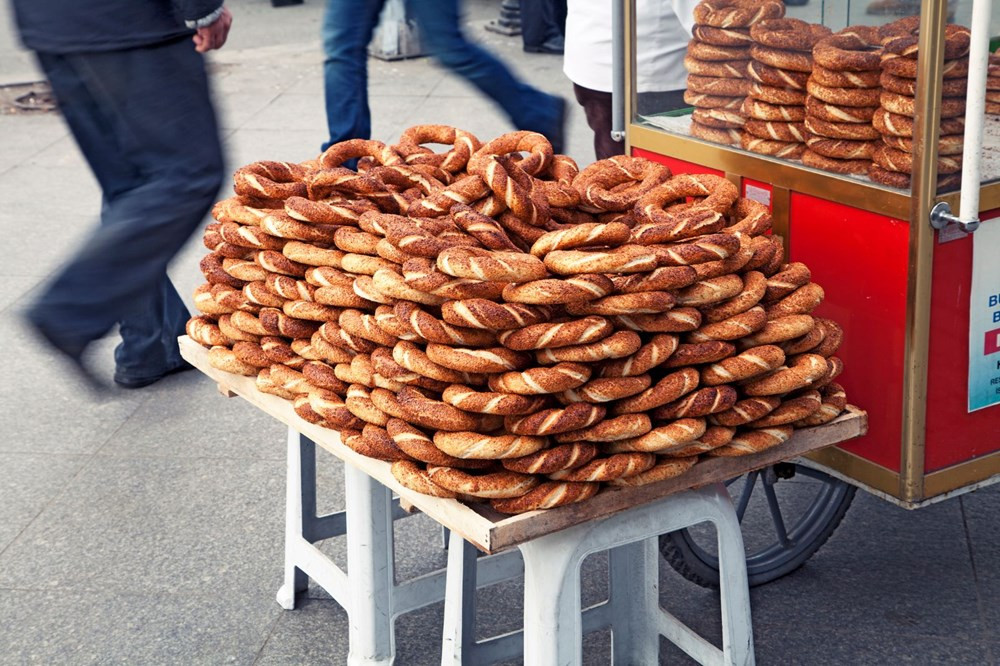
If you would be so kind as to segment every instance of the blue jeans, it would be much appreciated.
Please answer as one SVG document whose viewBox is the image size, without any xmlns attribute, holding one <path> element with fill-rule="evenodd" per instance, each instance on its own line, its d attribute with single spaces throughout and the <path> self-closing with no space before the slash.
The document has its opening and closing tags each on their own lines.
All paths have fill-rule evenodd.
<svg viewBox="0 0 1000 666">
<path fill-rule="evenodd" d="M 461 76 L 498 104 L 517 128 L 540 132 L 552 139 L 557 152 L 561 152 L 564 103 L 562 99 L 545 93 L 517 79 L 503 63 L 487 51 L 466 40 L 460 29 L 459 0 L 406 0 L 407 15 L 417 23 L 423 45 L 430 54 L 444 66 Z M 385 0 L 327 0 L 322 32 L 325 56 L 324 73 L 329 140 L 322 148 L 350 138 L 370 138 L 371 126 L 367 92 L 367 49 Z"/>
<path fill-rule="evenodd" d="M 27 316 L 61 349 L 75 356 L 118 323 L 122 341 L 115 352 L 117 380 L 132 380 L 156 377 L 182 364 L 175 338 L 183 333 L 188 311 L 166 275 L 167 265 L 199 226 L 214 201 L 223 180 L 223 157 L 203 61 L 187 37 L 162 44 L 122 51 L 70 54 L 38 54 L 68 125 L 104 192 L 100 223 L 31 307 Z"/>
</svg>

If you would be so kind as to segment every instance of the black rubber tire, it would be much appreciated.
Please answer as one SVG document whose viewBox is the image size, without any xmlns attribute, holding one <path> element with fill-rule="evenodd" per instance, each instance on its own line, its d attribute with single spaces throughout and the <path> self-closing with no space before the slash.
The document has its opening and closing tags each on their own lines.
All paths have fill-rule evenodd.
<svg viewBox="0 0 1000 666">
<path fill-rule="evenodd" d="M 793 548 L 780 548 L 778 540 L 759 551 L 747 554 L 749 586 L 754 587 L 774 581 L 798 569 L 826 542 L 841 522 L 855 496 L 856 487 L 811 468 L 805 468 L 811 478 L 825 477 L 825 483 L 829 489 L 817 495 L 801 518 L 788 533 L 797 537 Z M 718 558 L 701 548 L 686 529 L 662 535 L 659 542 L 661 554 L 671 567 L 686 579 L 706 588 L 719 588 Z M 797 474 L 804 467 L 793 463 L 782 463 L 794 466 Z"/>
</svg>

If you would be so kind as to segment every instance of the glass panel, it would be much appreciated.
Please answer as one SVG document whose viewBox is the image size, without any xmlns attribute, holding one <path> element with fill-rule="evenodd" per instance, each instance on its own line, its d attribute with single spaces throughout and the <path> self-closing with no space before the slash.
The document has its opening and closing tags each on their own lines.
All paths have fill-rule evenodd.
<svg viewBox="0 0 1000 666">
<path fill-rule="evenodd" d="M 634 0 L 636 13 L 633 122 L 665 132 L 719 144 L 824 171 L 900 189 L 909 189 L 917 63 L 915 48 L 886 56 L 881 45 L 888 24 L 920 14 L 920 0 L 804 0 L 745 3 L 723 0 L 699 3 L 692 0 Z M 956 189 L 961 158 L 965 92 L 964 61 L 960 57 L 950 64 L 954 78 L 945 79 L 939 158 L 942 191 Z M 1000 180 L 1000 60 L 990 82 L 988 117 L 985 127 L 983 181 Z M 970 22 L 972 0 L 949 0 L 949 21 L 963 26 Z M 820 39 L 842 30 L 842 44 L 826 44 L 824 53 L 813 52 Z M 1000 9 L 995 7 L 990 34 L 1000 36 Z M 916 25 L 897 25 L 896 30 L 917 34 Z M 783 20 L 760 23 L 747 27 L 757 19 L 779 17 Z M 847 47 L 849 54 L 829 47 Z M 693 35 L 684 48 L 680 42 Z"/>
</svg>

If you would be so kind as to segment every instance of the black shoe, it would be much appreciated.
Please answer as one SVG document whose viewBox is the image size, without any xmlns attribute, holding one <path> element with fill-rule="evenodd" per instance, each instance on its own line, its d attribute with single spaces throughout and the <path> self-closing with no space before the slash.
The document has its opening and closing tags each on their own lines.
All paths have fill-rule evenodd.
<svg viewBox="0 0 1000 666">
<path fill-rule="evenodd" d="M 168 376 L 194 369 L 192 365 L 186 361 L 182 360 L 181 364 L 160 374 L 153 376 L 141 378 L 128 378 L 115 376 L 114 381 L 116 385 L 126 389 L 139 389 L 150 385 Z"/>
<path fill-rule="evenodd" d="M 35 320 L 29 312 L 27 320 L 29 324 L 49 346 L 52 349 L 56 351 L 67 361 L 69 366 L 94 394 L 100 396 L 108 393 L 110 387 L 102 380 L 95 373 L 83 359 L 84 352 L 89 343 L 70 343 L 65 340 L 61 340 L 53 331 L 40 322 Z"/>
<path fill-rule="evenodd" d="M 539 45 L 524 45 L 523 50 L 529 53 L 554 54 L 560 55 L 564 53 L 564 40 L 562 36 L 556 36 L 549 39 Z"/>
</svg>

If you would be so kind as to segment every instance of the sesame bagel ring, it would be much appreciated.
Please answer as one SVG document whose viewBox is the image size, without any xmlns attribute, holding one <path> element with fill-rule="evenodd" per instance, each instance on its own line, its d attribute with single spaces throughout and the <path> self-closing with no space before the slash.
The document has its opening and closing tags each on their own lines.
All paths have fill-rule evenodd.
<svg viewBox="0 0 1000 666">
<path fill-rule="evenodd" d="M 831 30 L 825 26 L 813 24 L 794 18 L 771 18 L 759 21 L 750 27 L 750 35 L 755 43 L 771 48 L 796 51 L 811 51 L 818 42 L 831 34 Z"/>
<path fill-rule="evenodd" d="M 745 59 L 731 62 L 719 61 L 705 61 L 694 58 L 689 54 L 685 54 L 684 63 L 686 69 L 689 73 L 704 76 L 710 76 L 724 78 L 742 78 L 746 76 L 749 59 Z"/>
<path fill-rule="evenodd" d="M 260 161 L 248 165 L 237 170 L 234 175 L 234 190 L 237 195 L 282 200 L 292 196 L 305 197 L 307 193 L 307 187 L 303 180 L 307 172 L 305 168 L 300 165 L 286 162 L 268 161 Z"/>
<path fill-rule="evenodd" d="M 742 276 L 743 283 L 740 291 L 729 299 L 702 310 L 704 320 L 709 323 L 720 322 L 747 311 L 757 305 L 766 293 L 767 281 L 763 274 L 758 271 L 749 271 Z"/>
<path fill-rule="evenodd" d="M 955 135 L 940 136 L 938 142 L 938 155 L 962 155 L 964 147 L 964 135 L 959 134 Z M 882 138 L 883 143 L 892 148 L 911 154 L 914 152 L 914 143 L 911 137 L 902 137 L 887 135 Z"/>
<path fill-rule="evenodd" d="M 436 432 L 433 437 L 434 446 L 446 454 L 461 459 L 494 460 L 509 458 L 518 458 L 535 453 L 546 446 L 548 440 L 544 437 L 512 435 L 508 434 L 491 436 L 472 432 Z"/>
<path fill-rule="evenodd" d="M 529 414 L 537 412 L 547 403 L 544 397 L 532 397 L 514 394 L 478 391 L 465 385 L 454 384 L 447 387 L 442 394 L 442 400 L 447 403 L 464 411 L 503 416 Z"/>
<path fill-rule="evenodd" d="M 822 405 L 821 393 L 817 390 L 807 390 L 793 396 L 786 396 L 778 407 L 763 418 L 750 422 L 746 427 L 753 428 L 764 428 L 790 424 L 810 416 L 820 409 Z"/>
<path fill-rule="evenodd" d="M 859 141 L 863 140 L 870 141 L 880 138 L 880 131 L 875 127 L 860 123 L 836 123 L 824 121 L 812 116 L 805 116 L 805 126 L 811 132 L 819 136 L 834 139 L 843 139 Z M 873 119 L 878 117 L 878 112 L 876 112 Z"/>
<path fill-rule="evenodd" d="M 696 108 L 692 113 L 692 122 L 704 126 L 719 129 L 741 128 L 746 123 L 746 116 L 740 110 L 719 108 Z"/>
<path fill-rule="evenodd" d="M 652 336 L 648 342 L 639 348 L 638 344 L 641 340 L 635 333 L 636 351 L 626 358 L 606 363 L 601 368 L 600 377 L 626 377 L 642 375 L 663 363 L 676 351 L 679 343 L 677 336 L 663 333 Z M 623 331 L 615 334 L 616 336 L 622 333 L 631 333 L 631 331 Z"/>
<path fill-rule="evenodd" d="M 403 131 L 396 148 L 407 164 L 425 164 L 437 167 L 451 173 L 458 173 L 466 167 L 469 159 L 482 145 L 479 139 L 467 132 L 447 125 L 415 125 Z M 432 144 L 451 145 L 451 149 L 443 153 L 428 153 L 421 149 L 423 144 Z"/>
<path fill-rule="evenodd" d="M 697 93 L 729 97 L 742 96 L 746 95 L 750 84 L 744 79 L 721 78 L 715 77 L 706 77 L 695 75 L 689 75 L 687 82 L 687 89 Z"/>
<path fill-rule="evenodd" d="M 832 104 L 855 107 L 871 107 L 878 106 L 881 100 L 878 89 L 834 88 L 820 85 L 814 81 L 808 81 L 807 86 L 807 92 L 812 96 L 822 101 Z M 886 106 L 883 100 L 882 105 Z"/>
<path fill-rule="evenodd" d="M 693 267 L 686 266 L 661 266 L 649 273 L 636 274 L 624 276 L 613 276 L 612 281 L 618 293 L 634 293 L 646 291 L 663 291 L 679 289 L 690 285 L 697 281 L 698 273 Z M 657 255 L 660 261 L 664 261 L 664 251 L 657 249 Z"/>
<path fill-rule="evenodd" d="M 738 144 L 740 139 L 741 133 L 739 130 L 731 128 L 726 129 L 713 127 L 692 121 L 690 128 L 691 136 L 711 142 L 726 145 L 731 145 Z M 738 105 L 734 108 L 739 109 Z"/>
<path fill-rule="evenodd" d="M 851 88 L 864 89 L 879 88 L 880 70 L 860 72 L 833 70 L 814 64 L 810 77 L 817 83 L 823 86 L 834 88 Z"/>
<path fill-rule="evenodd" d="M 878 143 L 874 141 L 855 141 L 839 139 L 828 139 L 811 135 L 806 141 L 809 150 L 824 157 L 845 160 L 870 160 Z"/>
<path fill-rule="evenodd" d="M 617 315 L 613 318 L 616 324 L 622 327 L 636 331 L 658 333 L 675 333 L 695 330 L 700 325 L 702 318 L 700 313 L 696 308 L 682 307 L 658 314 Z"/>
<path fill-rule="evenodd" d="M 844 31 L 820 40 L 813 49 L 813 56 L 816 64 L 832 71 L 868 72 L 880 70 L 882 48 L 876 27 L 853 26 Z"/>
<path fill-rule="evenodd" d="M 557 399 L 564 403 L 582 402 L 595 403 L 604 403 L 622 399 L 636 394 L 648 389 L 652 381 L 648 374 L 628 377 L 613 377 L 593 379 L 579 388 L 566 391 L 557 395 Z"/>
<path fill-rule="evenodd" d="M 514 244 L 503 227 L 490 217 L 482 214 L 467 205 L 457 203 L 451 208 L 451 213 L 456 225 L 473 237 L 485 247 L 493 250 L 515 252 L 520 252 L 520 248 Z"/>
<path fill-rule="evenodd" d="M 449 455 L 437 447 L 428 435 L 422 430 L 415 428 L 405 421 L 397 418 L 391 418 L 386 424 L 385 429 L 396 445 L 401 451 L 412 458 L 433 465 L 446 465 L 450 467 L 460 467 L 470 469 L 482 469 L 490 465 L 489 461 L 459 458 Z"/>
<path fill-rule="evenodd" d="M 772 48 L 756 43 L 750 47 L 750 55 L 752 59 L 775 68 L 800 72 L 811 72 L 813 65 L 813 60 L 810 52 Z"/>
<path fill-rule="evenodd" d="M 792 123 L 751 119 L 746 122 L 744 129 L 755 137 L 774 141 L 793 142 L 805 142 L 807 135 L 805 125 L 801 123 Z"/>
<path fill-rule="evenodd" d="M 873 117 L 878 106 L 863 107 L 838 105 L 825 102 L 815 97 L 809 96 L 806 101 L 806 111 L 812 117 L 829 122 L 842 123 L 871 123 Z"/>
<path fill-rule="evenodd" d="M 398 401 L 407 415 L 407 421 L 413 424 L 431 429 L 449 431 L 491 431 L 499 425 L 499 418 L 495 417 L 469 413 L 442 402 L 427 397 L 418 389 L 407 386 L 398 391 Z"/>
<path fill-rule="evenodd" d="M 509 372 L 490 377 L 488 383 L 491 390 L 522 395 L 537 395 L 557 393 L 581 386 L 589 380 L 592 372 L 589 366 L 581 364 L 564 362 L 554 366 L 533 368 L 519 372 Z"/>
<path fill-rule="evenodd" d="M 582 301 L 569 304 L 565 308 L 569 314 L 580 315 L 590 314 L 609 315 L 653 314 L 665 312 L 672 308 L 677 301 L 671 292 L 665 291 L 647 291 L 627 294 L 616 294 L 592 301 Z"/>
<path fill-rule="evenodd" d="M 578 467 L 592 460 L 598 453 L 598 447 L 590 442 L 575 442 L 554 446 L 520 458 L 508 458 L 501 461 L 503 467 L 512 471 L 528 474 L 549 474 L 560 470 Z"/>
<path fill-rule="evenodd" d="M 807 166 L 818 169 L 835 173 L 852 174 L 867 174 L 870 168 L 872 163 L 870 159 L 857 159 L 835 158 L 828 157 L 807 148 L 801 157 L 802 162 Z"/>
<path fill-rule="evenodd" d="M 805 148 L 804 143 L 794 142 L 778 141 L 759 138 L 749 134 L 744 134 L 741 140 L 740 146 L 746 150 L 785 159 L 795 159 L 800 157 Z"/>
<path fill-rule="evenodd" d="M 559 250 L 549 252 L 545 257 L 545 266 L 554 273 L 561 275 L 576 275 L 588 273 L 638 273 L 651 271 L 658 266 L 658 256 L 654 251 L 639 245 L 623 245 L 614 249 L 601 251 Z"/>
<path fill-rule="evenodd" d="M 798 106 L 786 106 L 770 104 L 747 96 L 742 104 L 741 109 L 749 118 L 766 121 L 789 122 L 802 122 L 805 117 L 805 108 Z"/>
<path fill-rule="evenodd" d="M 735 110 L 740 110 L 744 96 L 731 96 L 709 95 L 688 90 L 685 90 L 683 97 L 684 102 L 691 106 L 698 108 L 711 108 Z"/>
<path fill-rule="evenodd" d="M 707 386 L 715 386 L 727 383 L 740 381 L 772 371 L 782 366 L 785 361 L 785 354 L 780 348 L 771 344 L 751 348 L 735 356 L 727 358 L 702 368 L 701 373 L 701 383 Z"/>
<path fill-rule="evenodd" d="M 630 476 L 611 480 L 607 483 L 616 486 L 622 486 L 633 487 L 646 485 L 677 477 L 689 471 L 698 461 L 698 454 L 680 457 L 658 458 L 658 462 L 652 467 L 644 472 Z"/>
<path fill-rule="evenodd" d="M 775 409 L 780 405 L 781 399 L 776 396 L 759 396 L 741 399 L 727 411 L 715 414 L 710 417 L 711 422 L 722 426 L 731 427 L 742 425 L 761 418 Z"/>
<path fill-rule="evenodd" d="M 431 361 L 426 352 L 412 342 L 400 341 L 393 348 L 393 360 L 399 365 L 424 377 L 447 383 L 482 383 L 480 379 L 462 371 L 452 369 Z"/>
<path fill-rule="evenodd" d="M 915 79 L 911 79 L 898 76 L 886 71 L 881 73 L 879 82 L 884 90 L 909 97 L 915 97 L 917 89 Z M 942 86 L 942 97 L 956 97 L 965 96 L 967 89 L 967 82 L 962 79 L 944 79 Z"/>
<path fill-rule="evenodd" d="M 451 247 L 441 252 L 437 257 L 437 269 L 454 277 L 487 281 L 518 283 L 542 279 L 549 274 L 542 261 L 533 255 L 517 252 L 502 252 L 470 247 Z"/>
<path fill-rule="evenodd" d="M 696 25 L 693 26 L 692 34 L 696 40 L 710 44 L 722 46 L 748 46 L 753 42 L 749 30 L 744 28 L 720 28 L 704 25 Z"/>
<path fill-rule="evenodd" d="M 721 46 L 695 40 L 691 40 L 688 44 L 687 53 L 692 57 L 699 60 L 706 61 L 724 62 L 747 59 L 750 54 L 747 46 Z"/>
<path fill-rule="evenodd" d="M 513 514 L 518 514 L 536 510 L 549 509 L 583 501 L 593 497 L 600 489 L 600 483 L 570 482 L 554 482 L 550 481 L 542 483 L 522 496 L 508 499 L 491 499 L 491 507 L 500 513 Z"/>
<path fill-rule="evenodd" d="M 428 342 L 435 343 L 476 347 L 494 345 L 497 337 L 490 331 L 453 325 L 443 321 L 439 320 L 415 304 L 407 301 L 399 301 L 393 308 L 397 317 L 407 325 L 409 329 Z"/>
<path fill-rule="evenodd" d="M 688 340 L 692 342 L 703 342 L 713 340 L 724 340 L 729 341 L 736 340 L 756 332 L 765 326 L 768 317 L 763 308 L 759 306 L 755 306 L 745 311 L 720 321 L 707 324 L 689 334 Z"/>
<path fill-rule="evenodd" d="M 607 337 L 615 330 L 609 320 L 594 315 L 582 318 L 563 322 L 541 323 L 527 326 L 520 329 L 503 331 L 498 336 L 500 343 L 512 350 L 532 350 L 580 345 L 597 341 Z"/>
<path fill-rule="evenodd" d="M 584 429 L 603 419 L 607 410 L 602 406 L 579 402 L 560 408 L 552 408 L 543 410 L 527 415 L 505 417 L 504 424 L 507 431 L 519 435 L 532 435 L 540 437 Z"/>
<path fill-rule="evenodd" d="M 785 9 L 783 3 L 772 0 L 766 0 L 762 2 L 755 2 L 747 0 L 704 0 L 695 7 L 693 16 L 696 24 L 722 28 L 744 28 L 749 27 L 762 20 L 783 17 Z"/>
<path fill-rule="evenodd" d="M 752 379 L 743 385 L 743 390 L 747 396 L 769 396 L 786 393 L 810 386 L 828 372 L 828 366 L 825 358 L 816 354 L 806 353 L 793 358 L 788 366 L 784 366 L 762 377 Z"/>
<path fill-rule="evenodd" d="M 551 312 L 542 306 L 532 306 L 513 303 L 499 303 L 479 298 L 445 302 L 441 307 L 442 317 L 446 322 L 458 326 L 497 331 L 516 329 L 548 320 Z"/>
<path fill-rule="evenodd" d="M 536 351 L 536 359 L 541 364 L 553 364 L 561 362 L 572 362 L 591 363 L 608 359 L 616 359 L 628 356 L 637 352 L 641 345 L 641 339 L 639 335 L 632 331 L 623 330 L 597 341 L 586 344 L 574 345 L 555 348 L 548 347 Z"/>
<path fill-rule="evenodd" d="M 554 437 L 555 441 L 563 443 L 578 442 L 609 442 L 638 437 L 652 430 L 652 423 L 648 414 L 642 413 L 638 414 L 626 414 L 601 421 L 589 427 L 579 430 L 559 434 Z"/>
<path fill-rule="evenodd" d="M 699 376 L 698 371 L 692 368 L 684 368 L 666 375 L 650 388 L 637 395 L 619 401 L 611 408 L 614 415 L 646 412 L 665 404 L 670 403 L 695 390 L 699 382 Z"/>
<path fill-rule="evenodd" d="M 888 112 L 913 118 L 915 114 L 915 98 L 884 90 L 880 95 L 879 99 L 882 107 Z M 965 112 L 965 97 L 941 98 L 941 118 L 951 118 L 963 116 Z"/>
<path fill-rule="evenodd" d="M 696 456 L 729 443 L 736 432 L 736 428 L 710 425 L 702 436 L 683 447 L 665 452 L 660 452 L 660 455 L 665 455 L 674 458 L 682 458 L 692 456 Z"/>
<path fill-rule="evenodd" d="M 652 468 L 656 462 L 656 456 L 650 453 L 636 452 L 614 454 L 604 458 L 597 458 L 579 467 L 568 470 L 557 471 L 549 475 L 550 479 L 565 481 L 584 482 L 603 482 L 633 476 Z"/>
<path fill-rule="evenodd" d="M 883 168 L 892 171 L 904 173 L 912 173 L 913 163 L 913 155 L 893 148 L 885 144 L 876 147 L 872 156 L 874 163 Z M 937 169 L 939 174 L 954 174 L 960 172 L 962 168 L 962 160 L 960 155 L 948 155 L 938 154 Z"/>
<path fill-rule="evenodd" d="M 913 134 L 913 118 L 892 113 L 880 107 L 874 114 L 872 124 L 879 133 L 886 135 L 898 136 L 912 138 Z M 955 135 L 964 133 L 964 118 L 941 119 L 940 135 Z"/>
<path fill-rule="evenodd" d="M 601 298 L 615 291 L 614 283 L 606 276 L 599 274 L 583 274 L 567 278 L 538 280 L 519 284 L 509 284 L 503 288 L 502 296 L 505 301 L 514 303 L 535 304 L 564 304 Z"/>
<path fill-rule="evenodd" d="M 917 56 L 919 44 L 919 24 L 912 22 L 904 26 L 897 22 L 883 27 L 881 37 L 882 47 L 886 53 L 892 54 L 915 60 Z M 945 30 L 944 60 L 952 60 L 965 57 L 969 54 L 971 38 L 970 30 L 966 27 L 954 24 L 947 24 Z"/>
<path fill-rule="evenodd" d="M 730 443 L 708 452 L 708 456 L 725 457 L 733 457 L 758 453 L 783 443 L 791 436 L 794 429 L 790 426 L 778 426 L 774 427 L 752 430 L 740 433 L 733 437 Z"/>
<path fill-rule="evenodd" d="M 705 420 L 700 418 L 683 418 L 655 428 L 644 435 L 632 439 L 612 442 L 601 447 L 608 453 L 618 453 L 634 451 L 639 452 L 665 453 L 682 448 L 697 440 L 705 434 L 707 426 Z"/>
<path fill-rule="evenodd" d="M 724 384 L 723 386 L 705 387 L 689 394 L 680 399 L 657 408 L 653 413 L 654 419 L 666 420 L 701 417 L 729 410 L 737 401 L 737 390 Z"/>
<path fill-rule="evenodd" d="M 751 79 L 767 85 L 802 91 L 806 90 L 806 83 L 809 77 L 808 73 L 779 69 L 751 59 L 747 67 L 747 73 Z"/>
<path fill-rule="evenodd" d="M 827 423 L 837 417 L 846 407 L 846 395 L 843 387 L 835 383 L 831 383 L 819 390 L 821 398 L 821 406 L 811 415 L 793 423 L 794 427 L 810 427 Z"/>
<path fill-rule="evenodd" d="M 577 189 L 584 204 L 600 211 L 624 211 L 631 207 L 640 195 L 670 177 L 671 172 L 666 166 L 647 160 L 625 156 L 616 156 L 595 162 L 583 169 L 573 180 L 573 187 Z"/>
<path fill-rule="evenodd" d="M 533 360 L 530 355 L 513 351 L 505 347 L 475 348 L 456 347 L 435 343 L 429 343 L 426 348 L 426 354 L 431 361 L 445 367 L 463 372 L 483 374 L 520 370 L 529 366 Z"/>
<path fill-rule="evenodd" d="M 457 494 L 433 483 L 424 466 L 418 463 L 408 460 L 406 461 L 396 461 L 392 462 L 390 470 L 394 478 L 404 487 L 424 495 L 450 499 L 457 498 Z"/>
<path fill-rule="evenodd" d="M 563 229 L 545 233 L 531 246 L 531 255 L 542 258 L 550 252 L 557 250 L 566 250 L 584 247 L 617 247 L 627 243 L 631 235 L 630 227 L 620 222 L 611 222 L 606 224 L 596 223 L 587 223 L 579 224 Z M 637 193 L 626 207 L 630 207 L 640 197 Z"/>
<path fill-rule="evenodd" d="M 428 466 L 427 475 L 431 482 L 457 494 L 488 499 L 504 499 L 520 497 L 541 483 L 539 477 L 504 470 L 500 472 L 467 473 L 455 468 L 440 466 Z"/>
</svg>

